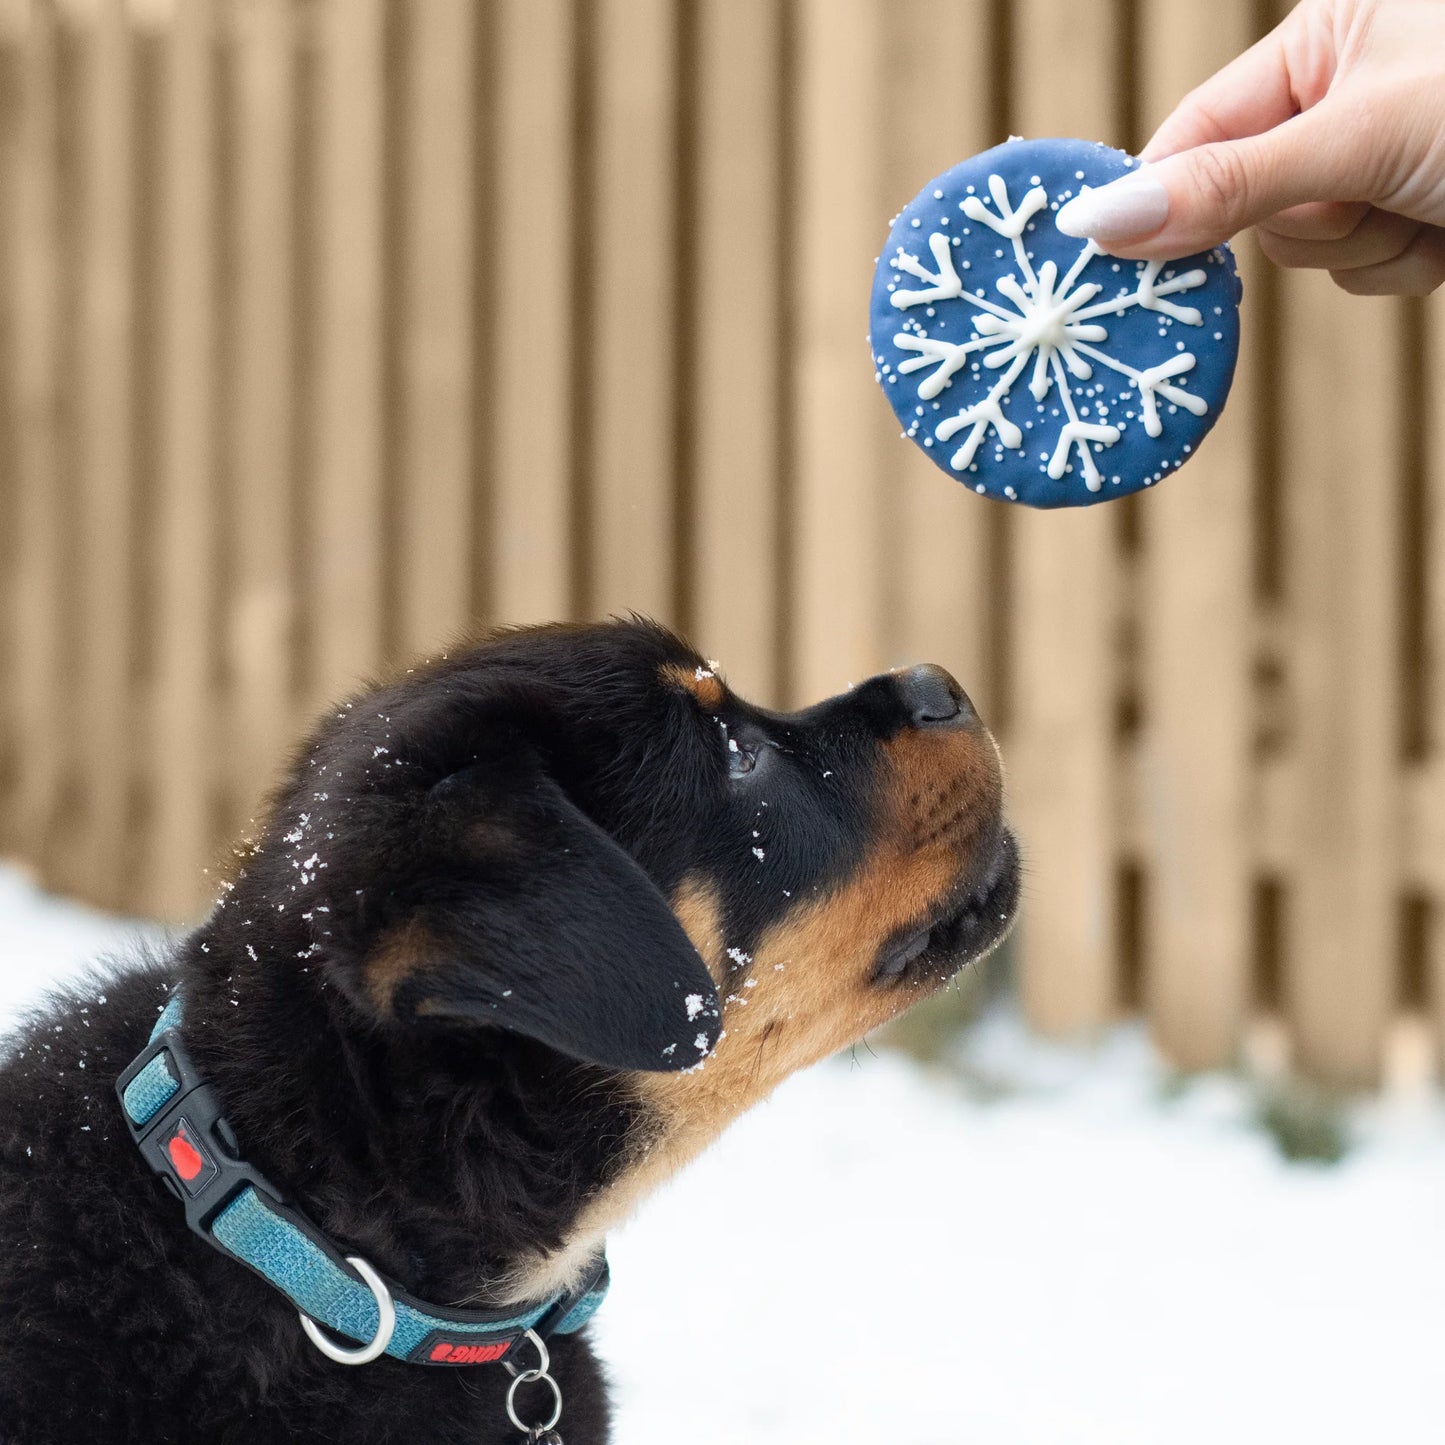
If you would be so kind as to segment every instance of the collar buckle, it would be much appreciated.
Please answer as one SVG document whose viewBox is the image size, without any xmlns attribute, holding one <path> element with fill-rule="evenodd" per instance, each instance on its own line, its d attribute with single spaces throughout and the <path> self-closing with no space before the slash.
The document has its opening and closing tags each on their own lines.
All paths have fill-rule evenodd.
<svg viewBox="0 0 1445 1445">
<path fill-rule="evenodd" d="M 121 1073 L 116 1086 L 127 1127 L 146 1161 L 183 1205 L 188 1227 L 219 1252 L 228 1253 L 213 1237 L 209 1227 L 216 1215 L 248 1185 L 277 1205 L 284 1203 L 284 1196 L 260 1171 L 240 1157 L 236 1134 L 223 1114 L 217 1094 L 196 1069 L 176 1025 L 160 1029 L 132 1063 Z"/>
</svg>

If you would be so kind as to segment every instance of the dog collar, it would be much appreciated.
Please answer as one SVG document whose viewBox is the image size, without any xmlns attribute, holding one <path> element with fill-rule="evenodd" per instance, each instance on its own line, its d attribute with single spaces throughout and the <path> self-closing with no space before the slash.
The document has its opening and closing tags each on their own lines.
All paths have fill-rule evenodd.
<svg viewBox="0 0 1445 1445">
<path fill-rule="evenodd" d="M 299 1311 L 308 1336 L 327 1356 L 343 1363 L 362 1364 L 383 1354 L 417 1364 L 466 1365 L 505 1361 L 529 1337 L 546 1360 L 542 1339 L 579 1330 L 601 1305 L 610 1282 L 605 1254 L 600 1253 L 580 1285 L 520 1311 L 455 1309 L 423 1303 L 374 1270 L 364 1259 L 344 1254 L 241 1154 L 237 1137 L 221 1111 L 215 1091 L 198 1073 L 181 1036 L 182 1003 L 176 992 L 158 1018 L 147 1045 L 121 1075 L 116 1087 L 128 1128 L 146 1160 L 184 1206 L 187 1226 L 215 1249 L 247 1266 L 286 1296 Z M 317 1322 L 363 1345 L 359 1350 L 344 1350 L 322 1335 Z"/>
</svg>

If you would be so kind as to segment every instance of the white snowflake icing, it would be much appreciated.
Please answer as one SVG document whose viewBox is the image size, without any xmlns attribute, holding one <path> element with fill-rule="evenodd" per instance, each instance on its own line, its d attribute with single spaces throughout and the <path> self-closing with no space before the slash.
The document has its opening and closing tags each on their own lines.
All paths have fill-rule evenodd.
<svg viewBox="0 0 1445 1445">
<path fill-rule="evenodd" d="M 991 174 L 987 185 L 997 211 L 972 194 L 959 203 L 965 216 L 1011 242 L 1017 268 L 994 283 L 1007 306 L 965 287 L 951 253 L 958 239 L 938 230 L 928 236 L 935 271 L 900 246 L 889 265 L 926 284 L 923 289 L 892 288 L 891 304 L 902 311 L 922 306 L 930 317 L 935 302 L 959 299 L 975 308 L 972 337 L 959 344 L 932 337 L 917 323 L 893 336 L 895 347 L 913 354 L 896 366 L 899 374 L 928 371 L 916 388 L 921 402 L 935 399 L 976 353 L 984 367 L 1002 373 L 985 397 L 937 424 L 933 435 L 945 442 L 967 431 L 949 462 L 954 471 L 967 471 L 991 428 L 1004 448 L 1021 449 L 1024 432 L 1002 409 L 1013 387 L 1032 363 L 1028 389 L 1038 404 L 1056 387 L 1064 418 L 1045 469 L 1052 480 L 1062 479 L 1076 453 L 1088 490 L 1099 491 L 1103 482 L 1093 454 L 1119 442 L 1123 428 L 1105 419 L 1100 407 L 1095 421 L 1082 418 L 1071 382 L 1089 382 L 1096 363 L 1124 375 L 1139 394 L 1141 420 L 1149 437 L 1162 435 L 1159 397 L 1198 416 L 1208 411 L 1205 399 L 1172 383 L 1193 369 L 1197 358 L 1182 345 L 1161 364 L 1139 370 L 1098 348 L 1110 335 L 1100 319 L 1138 307 L 1190 326 L 1203 326 L 1200 310 L 1166 299 L 1207 283 L 1207 273 L 1200 268 L 1159 280 L 1163 262 L 1140 263 L 1135 289 L 1096 304 L 1102 286 L 1078 279 L 1099 248 L 1087 239 L 1062 279 L 1053 260 L 1035 267 L 1023 240 L 1031 219 L 1050 204 L 1045 189 L 1035 183 L 1014 208 L 1003 177 Z"/>
</svg>

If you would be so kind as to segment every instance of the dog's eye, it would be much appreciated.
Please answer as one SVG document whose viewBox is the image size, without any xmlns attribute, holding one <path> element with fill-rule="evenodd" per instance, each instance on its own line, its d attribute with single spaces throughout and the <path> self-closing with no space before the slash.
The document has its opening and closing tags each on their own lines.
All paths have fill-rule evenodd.
<svg viewBox="0 0 1445 1445">
<path fill-rule="evenodd" d="M 728 764 L 730 777 L 737 778 L 752 772 L 757 764 L 758 746 L 741 744 L 735 739 L 728 738 Z"/>
<path fill-rule="evenodd" d="M 733 779 L 742 777 L 752 772 L 756 766 L 760 748 L 760 744 L 740 742 L 731 735 L 726 724 L 717 720 L 724 739 L 729 775 Z"/>
</svg>

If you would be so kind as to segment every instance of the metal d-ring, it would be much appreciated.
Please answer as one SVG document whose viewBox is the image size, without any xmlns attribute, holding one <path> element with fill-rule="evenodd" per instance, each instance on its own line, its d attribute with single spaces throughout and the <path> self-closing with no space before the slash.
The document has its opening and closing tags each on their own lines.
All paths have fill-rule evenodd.
<svg viewBox="0 0 1445 1445">
<path fill-rule="evenodd" d="M 506 1410 L 511 1423 L 521 1432 L 532 1438 L 553 1430 L 560 1420 L 562 1413 L 562 1395 L 560 1387 L 550 1373 L 550 1356 L 544 1340 L 533 1330 L 527 1330 L 525 1336 L 537 1349 L 539 1356 L 538 1367 L 521 1371 L 509 1362 L 503 1361 L 513 1376 L 506 1398 Z M 521 1385 L 540 1381 L 547 1383 L 553 1395 L 553 1407 L 549 1418 L 544 1422 L 528 1425 L 518 1416 L 515 1406 L 516 1392 Z"/>
<path fill-rule="evenodd" d="M 345 1365 L 361 1365 L 371 1362 L 384 1353 L 391 1340 L 396 1324 L 395 1307 L 388 1287 L 370 1264 L 360 1256 L 348 1256 L 347 1261 L 372 1291 L 379 1311 L 377 1332 L 370 1343 L 357 1349 L 348 1349 L 337 1345 L 327 1338 L 318 1324 L 304 1312 L 299 1312 L 302 1328 L 315 1347 L 330 1360 Z"/>
<path fill-rule="evenodd" d="M 550 1374 L 533 1369 L 517 1374 L 510 1383 L 506 1399 L 506 1409 L 510 1420 L 519 1431 L 532 1437 L 539 1433 L 545 1434 L 556 1426 L 562 1416 L 562 1397 L 560 1387 Z M 553 1397 L 553 1408 L 547 1420 L 529 1425 L 523 1422 L 516 1412 L 515 1396 L 519 1386 L 541 1380 L 550 1387 Z"/>
<path fill-rule="evenodd" d="M 537 1366 L 524 1372 L 509 1360 L 502 1360 L 503 1365 L 513 1377 L 519 1377 L 524 1374 L 537 1376 L 546 1375 L 550 1370 L 550 1354 L 543 1338 L 532 1329 L 524 1331 L 523 1338 L 530 1341 L 537 1350 L 539 1358 Z"/>
</svg>

